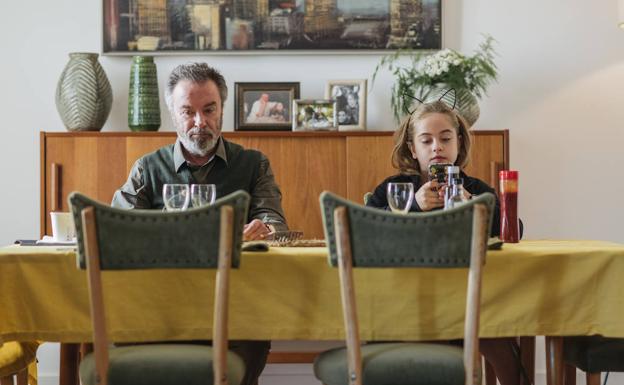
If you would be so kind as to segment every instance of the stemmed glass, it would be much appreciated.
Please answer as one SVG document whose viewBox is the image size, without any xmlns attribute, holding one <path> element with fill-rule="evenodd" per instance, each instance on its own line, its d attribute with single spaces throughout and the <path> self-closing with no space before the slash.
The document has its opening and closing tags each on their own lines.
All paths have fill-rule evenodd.
<svg viewBox="0 0 624 385">
<path fill-rule="evenodd" d="M 213 184 L 191 184 L 191 200 L 193 207 L 199 207 L 213 204 L 216 198 L 216 186 Z"/>
<path fill-rule="evenodd" d="M 163 198 L 165 207 L 167 211 L 178 211 L 187 209 L 189 204 L 190 197 L 189 190 L 189 186 L 186 184 L 164 184 L 163 189 Z"/>
<path fill-rule="evenodd" d="M 406 214 L 411 207 L 414 197 L 414 187 L 412 183 L 396 183 L 392 182 L 387 184 L 387 199 L 389 206 L 394 213 L 399 213 Z"/>
</svg>

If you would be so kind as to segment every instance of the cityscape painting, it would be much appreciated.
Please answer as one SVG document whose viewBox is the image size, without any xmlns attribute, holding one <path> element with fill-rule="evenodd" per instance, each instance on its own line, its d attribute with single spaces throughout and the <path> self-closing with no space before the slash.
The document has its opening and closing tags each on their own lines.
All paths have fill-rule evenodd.
<svg viewBox="0 0 624 385">
<path fill-rule="evenodd" d="M 441 0 L 104 0 L 103 52 L 134 54 L 138 51 L 146 52 L 191 51 L 245 51 L 290 50 L 392 50 L 400 48 L 425 49 L 441 49 Z"/>
</svg>

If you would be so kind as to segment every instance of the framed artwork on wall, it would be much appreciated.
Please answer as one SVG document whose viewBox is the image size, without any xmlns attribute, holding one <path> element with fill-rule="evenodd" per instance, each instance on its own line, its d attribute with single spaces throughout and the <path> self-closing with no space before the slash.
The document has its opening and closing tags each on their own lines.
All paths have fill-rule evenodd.
<svg viewBox="0 0 624 385">
<path fill-rule="evenodd" d="M 336 100 L 295 100 L 293 103 L 293 120 L 292 127 L 293 131 L 313 131 L 336 130 L 338 129 L 336 117 Z"/>
<path fill-rule="evenodd" d="M 218 0 L 103 0 L 103 54 L 136 55 L 138 50 L 152 54 L 181 51 L 206 52 L 262 52 L 271 51 L 332 50 L 374 51 L 404 48 L 433 50 L 441 48 L 442 23 L 441 0 Z"/>
<path fill-rule="evenodd" d="M 294 100 L 299 98 L 300 86 L 299 82 L 237 82 L 235 85 L 235 130 L 291 130 L 292 124 L 292 118 L 291 108 Z"/>
<path fill-rule="evenodd" d="M 355 80 L 331 80 L 327 82 L 325 98 L 336 100 L 337 120 L 339 126 L 339 130 L 347 131 L 354 130 L 366 130 L 366 109 L 367 79 L 357 79 Z"/>
</svg>

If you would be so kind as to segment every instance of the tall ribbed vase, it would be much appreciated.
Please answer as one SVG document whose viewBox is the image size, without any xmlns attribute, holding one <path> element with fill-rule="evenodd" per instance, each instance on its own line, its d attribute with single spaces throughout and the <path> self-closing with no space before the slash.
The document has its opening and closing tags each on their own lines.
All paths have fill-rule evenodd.
<svg viewBox="0 0 624 385">
<path fill-rule="evenodd" d="M 154 131 L 158 130 L 161 124 L 160 113 L 158 83 L 156 66 L 151 56 L 134 56 L 131 67 L 130 76 L 128 106 L 128 122 L 129 128 L 133 131 Z"/>
<path fill-rule="evenodd" d="M 97 53 L 69 53 L 70 58 L 61 75 L 57 85 L 55 100 L 57 109 L 64 124 L 69 131 L 97 131 L 101 130 L 110 112 L 112 104 L 112 92 L 110 83 L 103 69 L 99 63 Z"/>
</svg>

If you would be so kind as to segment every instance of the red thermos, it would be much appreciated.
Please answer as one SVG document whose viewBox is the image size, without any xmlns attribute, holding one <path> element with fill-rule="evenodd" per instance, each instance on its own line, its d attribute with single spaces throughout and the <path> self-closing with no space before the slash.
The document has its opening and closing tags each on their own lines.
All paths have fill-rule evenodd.
<svg viewBox="0 0 624 385">
<path fill-rule="evenodd" d="M 519 243 L 519 226 L 517 204 L 518 206 L 518 171 L 508 170 L 504 170 L 499 172 L 500 186 L 500 238 L 503 242 L 510 243 Z"/>
</svg>

